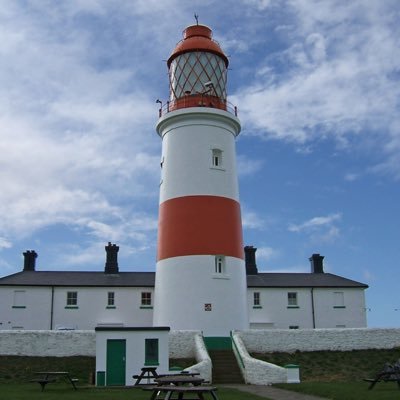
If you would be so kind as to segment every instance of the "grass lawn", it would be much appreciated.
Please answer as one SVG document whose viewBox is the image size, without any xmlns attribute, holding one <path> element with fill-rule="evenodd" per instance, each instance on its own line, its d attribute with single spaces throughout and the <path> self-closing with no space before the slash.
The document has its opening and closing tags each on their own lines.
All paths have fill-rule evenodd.
<svg viewBox="0 0 400 400">
<path fill-rule="evenodd" d="M 333 400 L 387 400 L 400 399 L 400 391 L 396 382 L 379 382 L 372 390 L 368 390 L 369 382 L 304 382 L 306 383 L 294 384 L 285 384 L 273 385 L 276 387 L 287 389 L 293 391 L 310 394 Z"/>
<path fill-rule="evenodd" d="M 293 391 L 311 394 L 333 400 L 387 400 L 400 399 L 400 392 L 396 382 L 378 382 L 373 390 L 368 390 L 369 382 L 363 382 L 363 378 L 373 378 L 386 362 L 394 363 L 400 356 L 400 348 L 388 350 L 368 350 L 344 352 L 336 351 L 255 354 L 253 356 L 279 365 L 292 364 L 299 364 L 300 370 L 301 384 L 280 384 L 274 386 Z M 66 400 L 70 399 L 79 400 L 146 400 L 150 399 L 150 393 L 136 388 L 99 388 L 89 385 L 95 369 L 95 361 L 93 357 L 36 357 L 0 356 L 0 400 Z M 71 385 L 61 381 L 47 385 L 46 390 L 42 392 L 39 384 L 29 382 L 34 376 L 34 372 L 42 370 L 65 370 L 70 372 L 73 377 L 79 378 L 79 389 L 75 392 Z M 231 389 L 220 387 L 217 392 L 220 400 L 260 400 L 260 397 Z M 171 360 L 171 365 L 183 368 L 193 364 L 195 360 Z"/>
<path fill-rule="evenodd" d="M 76 392 L 70 384 L 58 383 L 48 384 L 43 392 L 41 392 L 40 385 L 35 383 L 15 384 L 17 383 L 10 383 L 6 384 L 0 384 L 0 396 L 1 400 L 148 400 L 152 394 L 137 388 L 108 388 L 80 387 Z M 257 396 L 232 389 L 224 388 L 219 388 L 217 394 L 220 400 L 260 400 L 261 398 Z M 206 395 L 207 399 L 212 399 L 210 395 Z"/>
</svg>

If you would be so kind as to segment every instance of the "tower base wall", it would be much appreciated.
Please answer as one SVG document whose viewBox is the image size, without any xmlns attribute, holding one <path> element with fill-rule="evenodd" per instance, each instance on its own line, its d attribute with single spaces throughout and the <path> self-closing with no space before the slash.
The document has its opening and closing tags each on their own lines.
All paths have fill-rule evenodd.
<svg viewBox="0 0 400 400">
<path fill-rule="evenodd" d="M 222 272 L 217 273 L 215 268 L 215 255 L 195 255 L 170 258 L 162 260 L 157 263 L 155 294 L 154 317 L 153 326 L 169 326 L 174 330 L 201 330 L 205 336 L 229 336 L 231 330 L 239 330 L 248 329 L 247 304 L 247 293 L 244 260 L 232 257 L 226 257 Z"/>
</svg>

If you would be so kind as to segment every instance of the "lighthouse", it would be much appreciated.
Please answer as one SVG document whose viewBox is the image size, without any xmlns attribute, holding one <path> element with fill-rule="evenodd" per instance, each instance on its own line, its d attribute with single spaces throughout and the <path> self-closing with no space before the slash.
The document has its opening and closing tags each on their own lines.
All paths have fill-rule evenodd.
<svg viewBox="0 0 400 400">
<path fill-rule="evenodd" d="M 235 141 L 241 129 L 236 109 L 227 103 L 227 77 L 228 59 L 217 42 L 213 40 L 211 28 L 198 24 L 187 27 L 183 32 L 183 39 L 178 43 L 167 61 L 170 93 L 168 102 L 161 107 L 156 130 L 162 141 L 161 170 L 156 274 L 154 304 L 154 326 L 169 326 L 175 330 L 201 330 L 206 337 L 227 337 L 232 329 L 248 329 L 246 277 L 245 269 L 241 217 L 236 164 Z"/>
</svg>

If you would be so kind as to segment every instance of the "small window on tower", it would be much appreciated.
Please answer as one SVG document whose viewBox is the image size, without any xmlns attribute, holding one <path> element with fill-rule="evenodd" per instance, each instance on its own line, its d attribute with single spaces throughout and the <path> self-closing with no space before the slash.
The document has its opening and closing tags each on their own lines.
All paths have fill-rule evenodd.
<svg viewBox="0 0 400 400">
<path fill-rule="evenodd" d="M 224 272 L 224 265 L 225 263 L 224 256 L 216 256 L 215 259 L 215 273 L 218 274 L 223 274 Z"/>
<path fill-rule="evenodd" d="M 222 150 L 218 149 L 212 149 L 212 167 L 218 168 L 222 168 Z"/>
</svg>

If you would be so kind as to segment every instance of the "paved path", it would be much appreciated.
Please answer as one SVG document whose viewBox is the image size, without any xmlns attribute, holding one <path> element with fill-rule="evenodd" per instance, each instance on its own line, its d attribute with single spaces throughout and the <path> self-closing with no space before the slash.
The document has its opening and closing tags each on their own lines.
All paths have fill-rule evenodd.
<svg viewBox="0 0 400 400">
<path fill-rule="evenodd" d="M 298 393 L 291 391 L 280 389 L 270 386 L 258 385 L 254 385 L 226 384 L 221 386 L 232 388 L 242 391 L 251 393 L 257 395 L 261 397 L 265 397 L 272 400 L 326 400 L 326 398 L 317 397 L 315 396 Z"/>
</svg>

